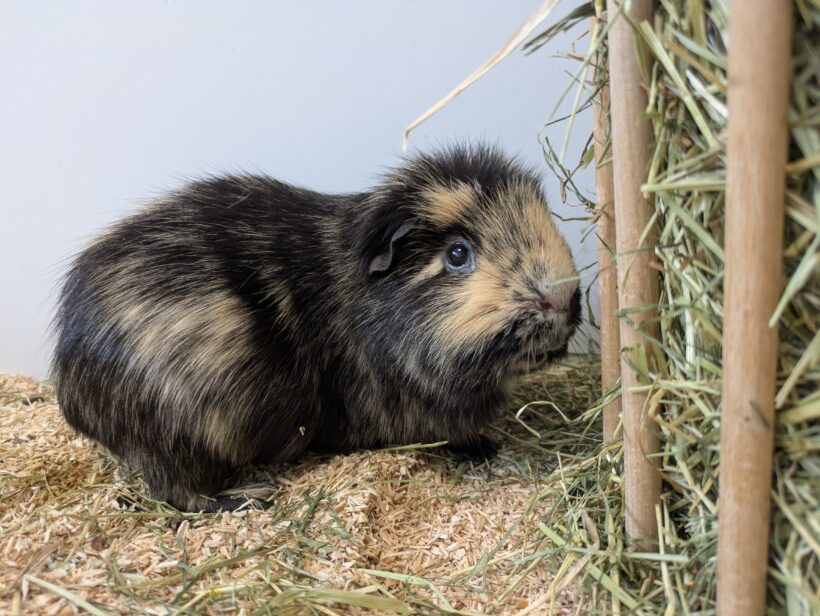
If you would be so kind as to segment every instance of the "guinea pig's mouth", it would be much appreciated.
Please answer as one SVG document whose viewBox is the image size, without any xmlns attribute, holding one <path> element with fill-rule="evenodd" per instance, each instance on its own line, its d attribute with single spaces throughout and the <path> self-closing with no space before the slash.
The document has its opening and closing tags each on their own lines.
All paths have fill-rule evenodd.
<svg viewBox="0 0 820 616">
<path fill-rule="evenodd" d="M 552 362 L 559 360 L 567 355 L 569 342 L 577 330 L 578 320 L 562 313 L 559 318 L 534 320 L 530 314 L 525 313 L 510 322 L 503 331 L 498 334 L 493 344 L 493 354 L 499 359 L 503 358 L 504 364 L 510 375 L 521 375 L 535 371 Z"/>
<path fill-rule="evenodd" d="M 520 375 L 535 371 L 552 362 L 559 360 L 567 355 L 569 341 L 576 329 L 575 323 L 563 324 L 563 327 L 556 327 L 554 323 L 546 322 L 539 322 L 534 328 L 531 321 L 518 321 L 510 327 L 506 340 L 508 349 L 512 352 L 512 372 Z"/>
<path fill-rule="evenodd" d="M 543 367 L 547 364 L 558 360 L 566 356 L 568 349 L 568 344 L 564 344 L 562 347 L 550 350 L 541 349 L 537 350 L 529 350 L 520 355 L 517 359 L 514 366 L 514 372 L 518 374 L 525 374 L 539 369 Z"/>
</svg>

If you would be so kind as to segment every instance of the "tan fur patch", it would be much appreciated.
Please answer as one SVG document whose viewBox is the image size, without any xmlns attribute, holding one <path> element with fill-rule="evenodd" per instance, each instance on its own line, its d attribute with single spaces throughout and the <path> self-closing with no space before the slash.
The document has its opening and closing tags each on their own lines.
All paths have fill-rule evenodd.
<svg viewBox="0 0 820 616">
<path fill-rule="evenodd" d="M 268 282 L 268 297 L 277 305 L 279 316 L 279 321 L 283 324 L 294 324 L 296 320 L 296 315 L 293 306 L 293 300 L 290 292 L 286 284 L 282 282 Z M 280 275 L 280 271 L 274 270 L 277 276 Z"/>
<path fill-rule="evenodd" d="M 549 212 L 538 194 L 530 186 L 514 186 L 500 199 L 516 201 L 521 206 L 512 209 L 515 220 L 515 228 L 525 232 L 521 240 L 521 250 L 520 255 L 522 260 L 521 271 L 526 272 L 544 268 L 547 276 L 543 281 L 542 291 L 552 284 L 570 280 L 577 280 L 577 271 L 568 244 L 557 228 Z"/>
<path fill-rule="evenodd" d="M 234 461 L 239 462 L 232 454 L 236 448 L 235 446 L 237 439 L 236 431 L 231 428 L 235 424 L 219 409 L 211 409 L 204 413 L 203 430 L 203 439 L 208 447 L 213 451 L 219 454 L 226 455 Z"/>
<path fill-rule="evenodd" d="M 435 322 L 436 330 L 448 348 L 468 348 L 489 340 L 504 329 L 522 310 L 532 310 L 539 293 L 550 293 L 560 305 L 568 306 L 578 283 L 578 276 L 569 247 L 553 221 L 549 211 L 537 191 L 528 185 L 514 185 L 497 195 L 497 207 L 483 212 L 480 219 L 470 221 L 482 238 L 482 245 L 476 255 L 476 271 L 464 276 L 441 303 Z M 420 281 L 429 276 L 433 268 L 433 263 L 413 278 Z"/>
<path fill-rule="evenodd" d="M 474 191 L 467 183 L 460 182 L 453 186 L 436 186 L 425 189 L 421 194 L 423 202 L 420 208 L 421 214 L 437 225 L 444 227 L 463 220 L 464 211 L 469 208 L 475 197 Z"/>
<path fill-rule="evenodd" d="M 154 393 L 161 398 L 156 402 L 161 408 L 174 409 L 169 415 L 169 430 L 197 434 L 216 453 L 234 460 L 239 452 L 236 432 L 231 429 L 232 421 L 220 410 L 207 407 L 201 397 L 216 383 L 230 382 L 238 378 L 241 362 L 247 351 L 249 324 L 240 301 L 223 290 L 212 289 L 195 298 L 185 297 L 168 301 L 158 301 L 138 295 L 131 283 L 138 274 L 139 259 L 123 262 L 122 269 L 131 270 L 127 275 L 121 271 L 105 289 L 103 303 L 109 316 L 119 330 L 125 333 L 132 370 L 153 375 L 150 381 L 161 384 L 161 390 Z"/>
<path fill-rule="evenodd" d="M 409 279 L 408 284 L 411 287 L 415 287 L 424 282 L 433 278 L 441 272 L 443 268 L 442 255 L 436 255 L 430 262 L 430 263 Z"/>
<path fill-rule="evenodd" d="M 485 259 L 483 264 L 480 263 L 475 272 L 464 277 L 463 281 L 448 297 L 445 304 L 439 312 L 441 316 L 436 328 L 452 346 L 458 348 L 469 346 L 477 340 L 493 335 L 504 327 L 515 314 L 515 308 L 511 302 L 509 292 L 502 287 L 502 273 L 496 266 Z"/>
</svg>

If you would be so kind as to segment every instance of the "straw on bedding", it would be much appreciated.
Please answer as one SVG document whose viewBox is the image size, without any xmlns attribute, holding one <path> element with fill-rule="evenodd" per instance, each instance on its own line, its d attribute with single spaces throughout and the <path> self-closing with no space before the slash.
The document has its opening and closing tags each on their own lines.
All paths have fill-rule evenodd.
<svg viewBox="0 0 820 616">
<path fill-rule="evenodd" d="M 574 459 L 574 452 L 595 442 L 600 435 L 592 425 L 586 436 L 562 429 L 596 397 L 597 369 L 594 360 L 578 358 L 526 378 L 519 384 L 515 399 L 491 433 L 501 446 L 498 457 L 483 463 L 456 459 L 433 444 L 333 456 L 313 456 L 291 465 L 253 469 L 240 482 L 244 493 L 270 498 L 269 510 L 209 515 L 185 514 L 149 499 L 138 476 L 64 425 L 50 388 L 25 377 L 0 376 L 0 559 L 0 612 L 53 614 L 92 613 L 206 614 L 242 612 L 252 614 L 423 614 L 520 613 L 550 589 L 552 576 L 545 568 L 525 565 L 533 547 L 524 532 L 547 515 L 550 502 L 540 494 L 558 459 Z M 556 595 L 558 613 L 573 613 L 576 602 L 569 588 Z"/>
</svg>

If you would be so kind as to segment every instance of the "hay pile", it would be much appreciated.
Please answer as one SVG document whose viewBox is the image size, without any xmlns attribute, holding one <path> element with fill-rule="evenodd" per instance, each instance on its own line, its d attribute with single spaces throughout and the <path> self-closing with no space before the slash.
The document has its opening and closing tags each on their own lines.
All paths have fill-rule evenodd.
<svg viewBox="0 0 820 616">
<path fill-rule="evenodd" d="M 656 250 L 657 268 L 661 273 L 660 338 L 656 342 L 665 359 L 658 373 L 644 373 L 650 404 L 648 411 L 657 419 L 662 449 L 663 501 L 658 510 L 660 554 L 644 554 L 632 552 L 623 535 L 620 446 L 598 452 L 562 471 L 568 497 L 560 502 L 550 523 L 556 528 L 562 519 L 566 531 L 553 539 L 566 544 L 566 566 L 585 558 L 581 585 L 598 596 L 598 609 L 614 612 L 637 609 L 650 613 L 702 613 L 714 610 L 720 458 L 723 251 L 728 8 L 725 2 L 691 2 L 667 0 L 655 4 L 654 24 L 633 25 L 656 62 L 645 75 L 649 88 L 648 116 L 653 124 L 656 144 L 644 188 L 654 199 L 661 242 Z M 790 114 L 791 139 L 787 183 L 783 297 L 772 321 L 779 321 L 780 339 L 770 555 L 767 603 L 772 613 L 820 614 L 820 269 L 820 49 L 820 2 L 796 0 L 793 57 L 794 74 Z M 605 29 L 602 24 L 578 74 L 588 107 L 605 78 Z M 579 193 L 560 157 L 547 141 L 544 148 L 551 167 L 570 191 L 594 211 L 593 199 Z M 589 150 L 579 166 L 593 160 Z"/>
<path fill-rule="evenodd" d="M 138 478 L 65 426 L 49 388 L 24 377 L 0 376 L 0 613 L 72 614 L 84 610 L 93 613 L 213 614 L 217 613 L 334 614 L 385 613 L 538 613 L 554 577 L 536 562 L 552 547 L 546 535 L 531 537 L 529 532 L 549 517 L 553 493 L 548 477 L 560 460 L 573 460 L 578 449 L 593 447 L 600 437 L 593 425 L 587 435 L 566 429 L 567 417 L 585 409 L 596 396 L 598 377 L 594 363 L 577 359 L 522 382 L 518 401 L 545 400 L 544 405 L 531 405 L 516 420 L 517 401 L 493 429 L 503 446 L 498 457 L 482 464 L 459 462 L 437 448 L 405 448 L 308 459 L 296 465 L 254 471 L 247 479 L 276 490 L 270 510 L 208 515 L 185 515 L 148 499 Z M 557 613 L 573 613 L 577 602 L 569 590 L 555 592 Z"/>
</svg>

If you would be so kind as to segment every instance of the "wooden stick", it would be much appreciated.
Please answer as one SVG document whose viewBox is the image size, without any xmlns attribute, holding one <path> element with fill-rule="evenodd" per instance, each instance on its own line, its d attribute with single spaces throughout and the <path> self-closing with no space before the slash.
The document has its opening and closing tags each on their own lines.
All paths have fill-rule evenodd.
<svg viewBox="0 0 820 616">
<path fill-rule="evenodd" d="M 782 289 L 785 164 L 787 160 L 792 4 L 783 0 L 730 0 L 728 83 L 728 132 L 725 243 L 726 257 L 724 291 L 723 372 L 718 559 L 718 612 L 721 616 L 762 614 L 765 608 L 773 439 L 775 382 L 778 340 L 777 329 L 767 326 Z"/>
<path fill-rule="evenodd" d="M 620 377 L 620 346 L 619 321 L 616 315 L 618 308 L 616 261 L 616 230 L 613 210 L 614 206 L 613 167 L 611 163 L 604 166 L 599 166 L 606 156 L 611 156 L 611 151 L 604 152 L 609 131 L 609 86 L 604 86 L 600 92 L 598 104 L 594 105 L 594 146 L 596 166 L 596 183 L 598 218 L 597 222 L 599 283 L 601 350 L 601 376 L 603 393 L 612 388 Z M 620 399 L 614 399 L 603 408 L 603 441 L 607 442 L 615 439 L 621 408 Z M 590 31 L 594 33 L 598 31 L 598 18 L 592 17 Z"/>
<path fill-rule="evenodd" d="M 632 366 L 642 357 L 648 359 L 653 356 L 651 346 L 641 332 L 652 337 L 657 337 L 657 307 L 659 299 L 658 271 L 651 267 L 658 231 L 650 228 L 654 208 L 642 195 L 640 187 L 645 180 L 653 142 L 650 122 L 642 117 L 648 103 L 636 52 L 636 39 L 628 20 L 618 16 L 620 2 L 608 0 L 608 16 L 614 21 L 608 35 L 610 79 L 615 211 L 619 305 L 621 310 L 639 309 L 629 315 L 635 327 L 621 321 L 620 339 L 623 349 L 621 361 L 622 403 L 624 438 L 624 480 L 627 535 L 644 549 L 650 549 L 658 543 L 655 508 L 660 496 L 660 478 L 657 458 L 648 457 L 660 450 L 655 423 L 647 414 L 647 394 L 633 391 L 641 382 Z M 628 13 L 635 23 L 651 19 L 653 0 L 632 0 Z"/>
</svg>

